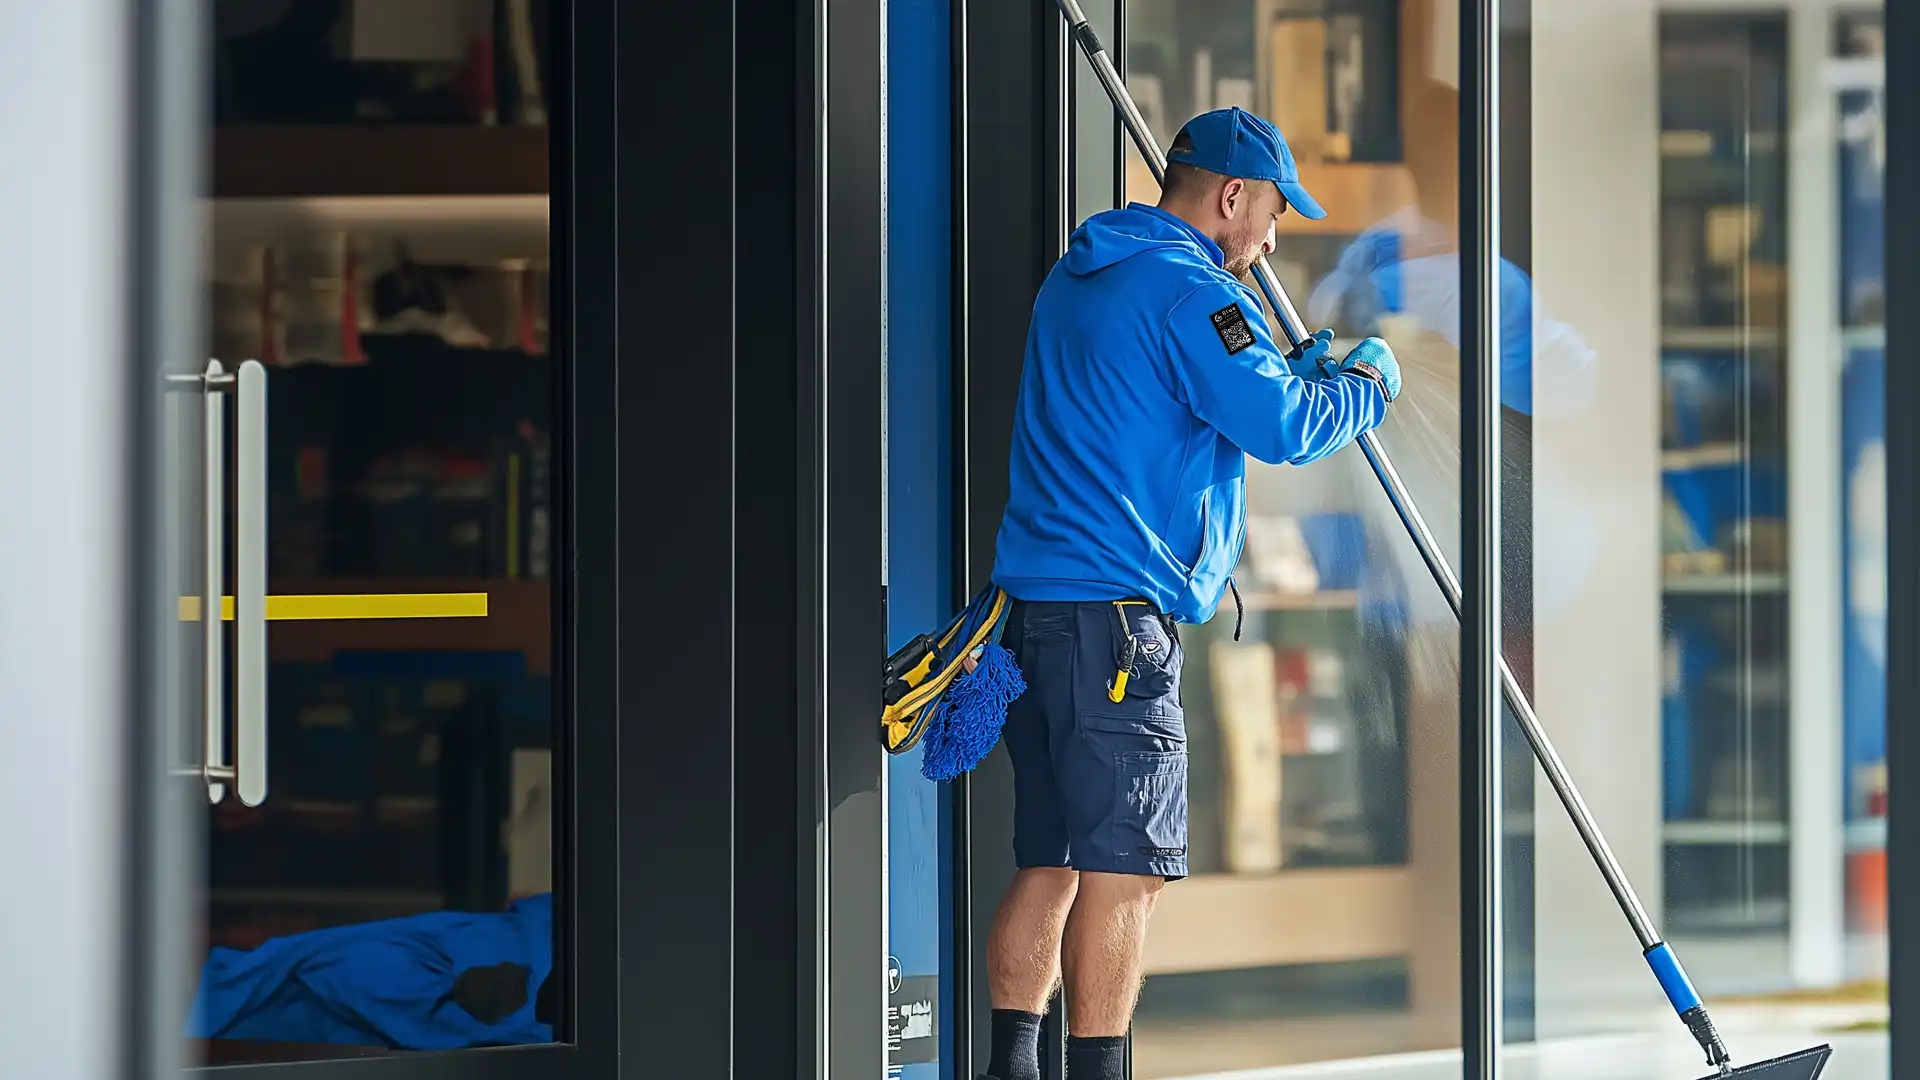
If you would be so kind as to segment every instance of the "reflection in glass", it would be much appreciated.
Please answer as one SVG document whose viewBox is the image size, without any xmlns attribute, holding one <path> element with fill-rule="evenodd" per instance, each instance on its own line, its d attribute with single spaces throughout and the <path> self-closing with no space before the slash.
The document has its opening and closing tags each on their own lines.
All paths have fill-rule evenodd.
<svg viewBox="0 0 1920 1080">
<path fill-rule="evenodd" d="M 1135 1023 L 1135 1076 L 1170 1077 L 1458 1046 L 1457 801 L 1457 626 L 1357 449 L 1299 469 L 1248 462 L 1248 536 L 1238 576 L 1249 612 L 1237 643 L 1231 614 L 1183 632 L 1190 663 L 1183 693 L 1189 740 L 1190 877 L 1162 893 L 1148 942 L 1148 977 Z M 1336 328 L 1340 352 L 1372 333 L 1387 337 L 1400 357 L 1407 385 L 1380 434 L 1425 515 L 1458 553 L 1458 400 L 1457 345 L 1443 311 L 1420 306 L 1459 288 L 1444 228 L 1417 249 L 1388 238 L 1398 223 L 1423 220 L 1421 206 L 1450 201 L 1459 140 L 1448 132 L 1425 133 L 1417 109 L 1438 107 L 1428 89 L 1451 79 L 1453 60 L 1434 37 L 1443 5 L 1366 3 L 1325 6 L 1243 1 L 1202 5 L 1140 0 L 1128 6 L 1127 80 L 1162 146 L 1190 115 L 1235 103 L 1273 118 L 1290 141 L 1307 187 L 1330 212 L 1321 222 L 1283 214 L 1271 265 L 1310 325 Z M 1159 196 L 1143 163 L 1129 151 L 1127 197 L 1150 204 Z"/>
<path fill-rule="evenodd" d="M 1849 76 L 1839 91 L 1837 196 L 1840 206 L 1839 265 L 1844 356 L 1840 387 L 1843 560 L 1844 789 L 1846 853 L 1846 923 L 1850 938 L 1849 975 L 1885 981 L 1888 944 L 1886 915 L 1887 693 L 1887 550 L 1885 436 L 1884 164 L 1886 155 L 1884 30 L 1879 12 L 1851 12 L 1837 16 L 1835 46 Z"/>
<path fill-rule="evenodd" d="M 1513 3 L 1505 10 L 1502 227 L 1530 316 L 1503 321 L 1503 345 L 1529 337 L 1536 357 L 1529 471 L 1508 470 L 1504 499 L 1531 499 L 1535 703 L 1626 871 L 1701 992 L 1740 1064 L 1822 1042 L 1836 1047 L 1828 1075 L 1887 1076 L 1884 899 L 1884 668 L 1874 649 L 1885 608 L 1880 432 L 1880 82 L 1877 15 L 1799 3 L 1768 12 L 1656 12 L 1654 5 Z M 1505 834 L 1532 851 L 1526 880 L 1507 879 L 1531 899 L 1529 947 L 1507 950 L 1508 990 L 1523 989 L 1531 1027 L 1509 1031 L 1509 1057 L 1539 1077 L 1699 1075 L 1700 1053 L 1664 1004 L 1595 869 L 1544 784 L 1527 806 L 1505 807 Z M 1545 401 L 1555 337 L 1582 340 L 1595 356 L 1591 388 L 1560 411 Z M 1640 19 L 1657 32 L 1638 37 L 1614 32 L 1622 19 Z"/>
<path fill-rule="evenodd" d="M 547 5 L 436 5 L 434 18 L 398 17 L 384 5 L 216 5 L 209 77 L 215 116 L 205 243 L 206 355 L 266 364 L 267 799 L 254 808 L 229 795 L 208 808 L 199 969 L 184 974 L 196 997 L 185 1032 L 195 1059 L 216 1065 L 554 1041 L 557 1032 L 553 834 L 556 799 L 551 583 L 556 575 L 553 364 L 548 335 Z M 228 442 L 227 476 L 250 451 Z"/>
<path fill-rule="evenodd" d="M 1885 751 L 1882 189 L 1884 64 L 1878 13 L 1794 4 L 1781 12 L 1657 14 L 1652 4 L 1543 5 L 1511 0 L 1503 13 L 1501 330 L 1505 651 L 1627 871 L 1745 1061 L 1831 1039 L 1847 1075 L 1885 1076 Z M 1218 624 L 1194 630 L 1189 707 L 1194 877 L 1163 895 L 1135 1037 L 1138 1074 L 1165 1077 L 1454 1045 L 1457 626 L 1358 454 L 1299 469 L 1250 468 L 1248 548 L 1239 573 L 1255 615 L 1239 644 Z M 1285 219 L 1274 266 L 1312 326 L 1390 339 L 1408 384 L 1380 436 L 1450 559 L 1459 558 L 1457 151 L 1451 41 L 1433 30 L 1458 18 L 1456 6 L 1228 0 L 1200 5 L 1140 0 L 1129 7 L 1127 78 L 1162 141 L 1198 110 L 1237 102 L 1275 118 L 1300 153 L 1304 181 L 1332 211 L 1324 223 Z M 1564 1051 L 1567 1036 L 1621 1037 L 1603 1056 L 1611 1077 L 1699 1072 L 1698 1051 L 1665 1006 L 1596 870 L 1509 724 L 1505 949 L 1509 1053 L 1551 1076 L 1594 1076 L 1595 1051 Z M 1154 198 L 1143 164 L 1129 155 L 1129 197 Z M 1620 35 L 1622 21 L 1644 20 L 1657 34 Z"/>
</svg>

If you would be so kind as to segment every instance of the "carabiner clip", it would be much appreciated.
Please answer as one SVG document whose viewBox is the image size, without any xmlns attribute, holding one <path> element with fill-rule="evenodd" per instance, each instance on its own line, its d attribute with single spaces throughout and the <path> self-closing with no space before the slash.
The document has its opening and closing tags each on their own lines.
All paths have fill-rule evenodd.
<svg viewBox="0 0 1920 1080">
<path fill-rule="evenodd" d="M 1114 679 L 1108 683 L 1108 695 L 1111 702 L 1119 703 L 1124 699 L 1125 691 L 1137 653 L 1138 642 L 1122 616 L 1121 622 L 1127 638 L 1122 654 L 1121 664 Z M 1121 606 L 1116 604 L 1116 610 Z"/>
</svg>

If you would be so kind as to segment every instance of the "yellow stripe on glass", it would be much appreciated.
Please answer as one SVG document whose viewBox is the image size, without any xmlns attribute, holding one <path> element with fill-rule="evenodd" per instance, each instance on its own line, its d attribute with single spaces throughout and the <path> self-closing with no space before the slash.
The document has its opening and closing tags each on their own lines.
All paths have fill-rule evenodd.
<svg viewBox="0 0 1920 1080">
<path fill-rule="evenodd" d="M 464 618 L 486 617 L 488 613 L 488 593 L 473 593 L 322 594 L 312 595 L 269 595 L 266 599 L 266 617 L 269 621 Z M 201 620 L 203 603 L 200 597 L 184 596 L 179 599 L 179 617 L 181 621 L 196 622 Z M 236 617 L 234 596 L 222 597 L 222 620 L 231 621 Z"/>
</svg>

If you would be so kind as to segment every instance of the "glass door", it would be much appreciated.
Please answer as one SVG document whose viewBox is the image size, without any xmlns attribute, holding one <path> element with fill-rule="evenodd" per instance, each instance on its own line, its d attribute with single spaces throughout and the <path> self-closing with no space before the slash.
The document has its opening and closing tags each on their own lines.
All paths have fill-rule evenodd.
<svg viewBox="0 0 1920 1080">
<path fill-rule="evenodd" d="M 1662 994 L 1552 789 L 1543 783 L 1502 818 L 1509 845 L 1530 850 L 1531 881 L 1507 880 L 1531 914 L 1506 958 L 1506 984 L 1530 988 L 1526 1031 L 1508 1025 L 1507 1075 L 1580 1077 L 1602 1059 L 1613 1077 L 1704 1073 L 1707 1053 L 1674 1014 L 1705 1007 L 1738 1067 L 1828 1044 L 1827 1076 L 1893 1076 L 1886 892 L 1888 757 L 1888 559 L 1887 403 L 1882 169 L 1890 136 L 1879 109 L 1887 67 L 1880 5 L 1807 0 L 1745 9 L 1616 0 L 1591 6 L 1508 0 L 1503 10 L 1501 230 L 1513 269 L 1501 349 L 1524 358 L 1534 398 L 1529 473 L 1507 476 L 1503 498 L 1532 500 L 1533 523 L 1506 543 L 1531 553 L 1533 636 L 1507 646 L 1531 653 L 1536 708 L 1660 939 L 1687 974 Z"/>
<path fill-rule="evenodd" d="M 555 843 L 565 725 L 556 703 L 556 433 L 559 372 L 549 322 L 549 137 L 555 73 L 549 4 L 520 0 L 218 2 L 201 7 L 199 97 L 207 154 L 198 185 L 197 276 L 172 294 L 197 310 L 191 360 L 167 364 L 159 493 L 172 586 L 163 667 L 178 683 L 166 783 L 202 847 L 183 894 L 192 945 L 173 952 L 185 1063 L 210 1066 L 396 1055 L 555 1042 L 564 1029 Z"/>
<path fill-rule="evenodd" d="M 1230 599 L 1210 623 L 1184 630 L 1192 877 L 1167 888 L 1156 903 L 1133 1036 L 1133 1076 L 1169 1080 L 1215 1074 L 1374 1075 L 1365 1059 L 1394 1058 L 1437 1075 L 1462 1046 L 1459 773 L 1461 636 L 1458 622 L 1362 453 L 1356 447 L 1301 468 L 1248 464 L 1246 547 L 1237 573 L 1247 612 L 1242 634 Z M 1311 328 L 1333 327 L 1339 352 L 1371 334 L 1388 340 L 1406 372 L 1405 390 L 1378 436 L 1450 565 L 1461 566 L 1462 276 L 1456 182 L 1460 170 L 1458 4 L 1446 3 L 1131 0 L 1126 9 L 1127 81 L 1163 149 L 1189 117 L 1234 104 L 1270 118 L 1286 136 L 1305 184 L 1329 211 L 1321 221 L 1283 214 L 1270 264 Z M 1161 194 L 1143 158 L 1128 146 L 1125 196 L 1151 205 Z"/>
</svg>

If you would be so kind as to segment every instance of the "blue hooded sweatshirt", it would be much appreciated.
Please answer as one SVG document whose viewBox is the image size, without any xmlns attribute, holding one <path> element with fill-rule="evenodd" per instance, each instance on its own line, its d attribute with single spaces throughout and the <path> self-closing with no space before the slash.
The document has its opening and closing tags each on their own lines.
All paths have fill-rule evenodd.
<svg viewBox="0 0 1920 1080">
<path fill-rule="evenodd" d="M 1210 620 L 1241 554 L 1245 530 L 1245 459 L 1301 465 L 1332 453 L 1383 422 L 1387 405 L 1378 384 L 1355 372 L 1310 381 L 1293 375 L 1268 326 L 1258 294 L 1227 272 L 1219 245 L 1170 212 L 1137 203 L 1088 218 L 1043 283 L 1032 312 L 1010 454 L 1010 496 L 997 539 L 993 581 L 1015 598 L 1032 601 L 1095 601 L 1142 597 L 1181 623 Z"/>
</svg>

